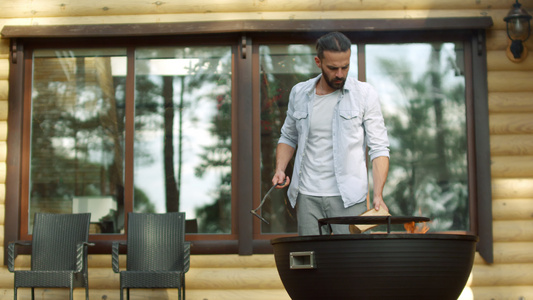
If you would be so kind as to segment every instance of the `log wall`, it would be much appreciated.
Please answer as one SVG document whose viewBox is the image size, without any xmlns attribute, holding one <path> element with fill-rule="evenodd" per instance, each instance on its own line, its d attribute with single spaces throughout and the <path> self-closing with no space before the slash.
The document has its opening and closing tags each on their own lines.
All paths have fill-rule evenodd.
<svg viewBox="0 0 533 300">
<path fill-rule="evenodd" d="M 5 207 L 5 195 L 6 197 L 5 189 L 6 169 L 7 147 L 7 131 L 8 108 L 8 78 L 9 68 L 8 64 L 9 48 L 9 41 L 0 38 L 0 262 L 3 262 L 4 244 L 4 229 Z M 0 268 L 0 274 L 4 274 L 6 270 Z M 0 289 L 0 296 L 2 293 Z"/>
<path fill-rule="evenodd" d="M 220 300 L 250 299 L 267 300 L 290 300 L 282 285 L 277 272 L 272 255 L 239 256 L 235 255 L 194 255 L 191 259 L 191 269 L 186 275 L 186 299 L 201 300 L 207 299 Z M 119 275 L 114 273 L 111 269 L 111 255 L 90 255 L 89 260 L 89 277 L 90 299 L 98 299 L 119 300 Z M 177 290 L 139 290 L 135 289 L 130 292 L 131 299 L 178 299 Z M 13 274 L 3 270 L 0 274 L 0 299 L 13 299 Z M 68 292 L 64 289 L 38 289 L 36 293 L 42 295 L 44 299 L 67 299 Z M 27 256 L 18 256 L 16 263 L 17 268 L 29 268 L 31 259 Z M 21 296 L 29 297 L 29 289 L 19 289 L 19 299 L 28 299 Z M 84 299 L 84 289 L 75 289 L 75 299 Z M 126 257 L 120 256 L 120 268 L 125 269 Z"/>
<path fill-rule="evenodd" d="M 399 0 L 346 1 L 298 0 L 183 0 L 179 1 L 101 0 L 37 0 L 0 1 L 0 30 L 5 25 L 48 25 L 144 23 L 240 20 L 267 20 L 375 18 L 419 18 L 487 16 L 493 17 L 494 25 L 487 33 L 490 137 L 491 141 L 494 248 L 494 264 L 488 265 L 477 255 L 471 277 L 460 299 L 493 300 L 516 299 L 533 299 L 533 61 L 532 52 L 522 63 L 513 63 L 506 58 L 507 39 L 503 19 L 514 1 L 508 0 Z M 271 255 L 238 256 L 234 255 L 206 255 L 191 257 L 191 269 L 187 276 L 187 298 L 195 300 L 289 299 L 281 284 Z M 3 260 L 3 247 L 7 126 L 8 68 L 9 41 L 0 38 L 0 261 Z M 118 299 L 118 276 L 111 272 L 110 255 L 92 255 L 90 259 L 90 299 Z M 161 299 L 176 298 L 174 290 L 132 291 L 132 299 Z M 12 276 L 4 267 L 0 267 L 0 299 L 12 299 Z M 66 297 L 64 290 L 48 289 L 37 292 L 48 300 Z M 523 7 L 533 14 L 533 1 L 522 0 Z M 22 267 L 29 265 L 29 257 L 21 257 L 16 263 Z M 533 38 L 525 44 L 533 52 Z M 77 290 L 76 298 L 82 298 L 83 290 Z M 22 291 L 20 299 L 30 299 Z"/>
<path fill-rule="evenodd" d="M 475 299 L 526 299 L 533 298 L 533 240 L 533 149 L 533 69 L 533 58 L 530 54 L 522 63 L 514 63 L 507 59 L 505 52 L 507 41 L 504 22 L 500 19 L 494 18 L 495 26 L 488 34 L 487 49 L 489 104 L 489 122 L 492 168 L 492 178 L 494 253 L 494 264 L 488 266 L 478 256 L 473 270 L 471 288 Z M 529 40 L 526 45 L 529 49 L 533 46 Z"/>
</svg>

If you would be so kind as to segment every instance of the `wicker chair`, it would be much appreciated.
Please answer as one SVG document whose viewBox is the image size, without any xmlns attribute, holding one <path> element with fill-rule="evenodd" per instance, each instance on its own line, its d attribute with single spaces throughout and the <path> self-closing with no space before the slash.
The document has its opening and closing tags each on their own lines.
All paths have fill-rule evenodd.
<svg viewBox="0 0 533 300">
<path fill-rule="evenodd" d="M 85 287 L 86 300 L 88 298 L 87 246 L 92 245 L 88 242 L 90 218 L 90 213 L 78 214 L 63 214 L 35 213 L 33 236 L 31 242 L 18 241 L 9 243 L 8 248 L 8 270 L 14 273 L 14 299 L 17 300 L 17 288 L 22 287 L 31 287 L 31 296 L 34 300 L 34 288 L 70 287 L 70 299 L 73 300 L 73 287 Z M 31 246 L 31 270 L 15 270 L 16 249 L 18 245 Z"/>
<path fill-rule="evenodd" d="M 128 300 L 130 293 L 130 288 L 178 288 L 178 299 L 185 298 L 185 273 L 189 270 L 190 256 L 190 243 L 185 241 L 185 212 L 174 212 L 162 214 L 140 213 L 128 213 L 128 220 L 127 255 L 126 264 L 126 271 L 119 271 L 119 246 L 125 243 L 114 242 L 112 246 L 112 265 L 114 273 L 120 273 L 120 299 L 123 300 L 123 291 L 126 287 Z"/>
</svg>

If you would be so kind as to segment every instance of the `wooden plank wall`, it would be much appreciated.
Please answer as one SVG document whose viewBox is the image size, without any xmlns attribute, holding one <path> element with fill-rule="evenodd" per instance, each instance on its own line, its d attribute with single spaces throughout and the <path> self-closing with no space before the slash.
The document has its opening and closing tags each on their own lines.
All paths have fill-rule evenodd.
<svg viewBox="0 0 533 300">
<path fill-rule="evenodd" d="M 233 300 L 238 299 L 247 300 L 251 299 L 264 300 L 290 300 L 279 278 L 272 255 L 257 255 L 249 256 L 227 255 L 194 255 L 191 259 L 191 269 L 186 275 L 186 298 L 190 300 Z M 115 300 L 119 299 L 119 275 L 114 273 L 111 269 L 111 257 L 107 255 L 90 255 L 89 260 L 89 275 L 90 299 L 100 299 Z M 177 289 L 169 290 L 135 290 L 130 291 L 131 300 L 152 299 L 178 299 Z M 13 299 L 13 274 L 3 269 L 0 273 L 0 299 Z M 64 289 L 37 289 L 36 294 L 45 299 L 68 299 L 68 291 Z M 16 263 L 17 269 L 29 268 L 31 259 L 27 256 L 18 256 Z M 28 289 L 19 289 L 19 299 L 30 299 L 30 293 Z M 75 299 L 84 299 L 84 290 L 77 288 L 75 292 Z M 126 257 L 120 256 L 120 268 L 125 269 Z"/>
<path fill-rule="evenodd" d="M 8 64 L 9 48 L 9 41 L 0 38 L 0 262 L 3 261 L 4 246 L 4 230 L 5 208 L 5 195 L 6 197 L 5 189 L 6 169 L 7 147 L 7 131 L 8 108 L 8 78 L 9 68 Z M 1 269 L 0 273 L 3 272 Z"/>
<path fill-rule="evenodd" d="M 533 299 L 533 83 L 533 44 L 530 39 L 525 43 L 530 52 L 525 61 L 518 63 L 514 63 L 507 59 L 505 51 L 508 45 L 505 30 L 505 22 L 494 17 L 494 27 L 487 35 L 488 58 L 489 122 L 492 166 L 491 171 L 492 178 L 493 214 L 494 265 L 487 265 L 478 257 L 473 271 L 471 288 L 476 299 Z M 527 6 L 528 11 L 533 11 L 532 1 L 521 1 Z"/>
<path fill-rule="evenodd" d="M 533 52 L 522 63 L 511 63 L 506 56 L 507 39 L 503 20 L 514 0 L 400 0 L 345 1 L 297 0 L 182 0 L 178 1 L 102 0 L 14 0 L 0 2 L 0 30 L 5 25 L 35 25 L 141 23 L 274 19 L 283 20 L 302 19 L 391 18 L 414 18 L 468 16 L 492 16 L 495 25 L 487 32 L 490 134 L 491 139 L 494 248 L 494 264 L 488 265 L 477 255 L 471 277 L 460 299 L 490 300 L 519 299 L 533 299 Z M 205 255 L 192 257 L 191 269 L 187 276 L 187 298 L 192 300 L 289 299 L 281 284 L 271 255 L 238 256 L 234 255 Z M 3 255 L 3 247 L 7 124 L 8 68 L 9 41 L 0 38 L 0 255 Z M 111 271 L 110 255 L 92 255 L 90 259 L 90 275 L 91 299 L 118 299 L 118 276 Z M 12 299 L 13 276 L 5 267 L 0 267 L 0 299 Z M 132 299 L 167 299 L 176 297 L 175 291 L 132 291 Z M 67 297 L 63 290 L 42 290 L 37 293 L 47 299 Z M 533 0 L 522 0 L 523 7 L 533 14 Z M 29 257 L 20 257 L 16 266 L 29 267 Z M 29 293 L 21 291 L 20 299 L 29 299 Z M 525 45 L 533 51 L 533 37 Z M 75 298 L 83 298 L 83 290 L 77 290 Z"/>
</svg>

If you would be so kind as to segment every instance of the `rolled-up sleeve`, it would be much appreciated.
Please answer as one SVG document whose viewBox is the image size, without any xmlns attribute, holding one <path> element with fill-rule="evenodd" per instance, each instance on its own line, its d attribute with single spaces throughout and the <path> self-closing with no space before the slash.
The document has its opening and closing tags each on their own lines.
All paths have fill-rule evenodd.
<svg viewBox="0 0 533 300">
<path fill-rule="evenodd" d="M 289 103 L 286 118 L 281 130 L 281 135 L 278 143 L 283 143 L 295 148 L 297 147 L 298 139 L 298 132 L 296 126 L 296 120 L 293 115 L 294 113 L 294 109 L 293 98 L 295 93 L 294 88 L 291 91 L 289 98 Z"/>
<path fill-rule="evenodd" d="M 365 103 L 366 107 L 365 113 L 363 117 L 363 121 L 366 132 L 366 143 L 369 149 L 369 155 L 371 160 L 382 156 L 389 157 L 390 155 L 388 135 L 385 125 L 377 92 L 374 88 L 368 85 L 367 88 L 367 95 Z"/>
</svg>

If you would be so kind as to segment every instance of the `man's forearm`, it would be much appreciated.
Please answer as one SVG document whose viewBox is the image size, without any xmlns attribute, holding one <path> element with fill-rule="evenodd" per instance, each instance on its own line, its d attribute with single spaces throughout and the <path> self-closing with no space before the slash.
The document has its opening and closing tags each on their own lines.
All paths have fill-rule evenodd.
<svg viewBox="0 0 533 300">
<path fill-rule="evenodd" d="M 295 148 L 283 143 L 279 143 L 276 150 L 276 172 L 279 171 L 285 172 L 285 170 L 295 151 Z"/>
<path fill-rule="evenodd" d="M 284 185 L 277 187 L 282 188 L 288 185 L 290 181 L 285 173 L 286 168 L 293 155 L 295 151 L 293 147 L 283 143 L 279 143 L 276 150 L 276 168 L 275 173 L 272 180 L 273 185 L 285 183 Z"/>
<path fill-rule="evenodd" d="M 389 165 L 389 158 L 385 156 L 375 158 L 372 162 L 372 171 L 374 187 L 374 197 L 382 197 L 384 186 L 388 175 Z"/>
</svg>

